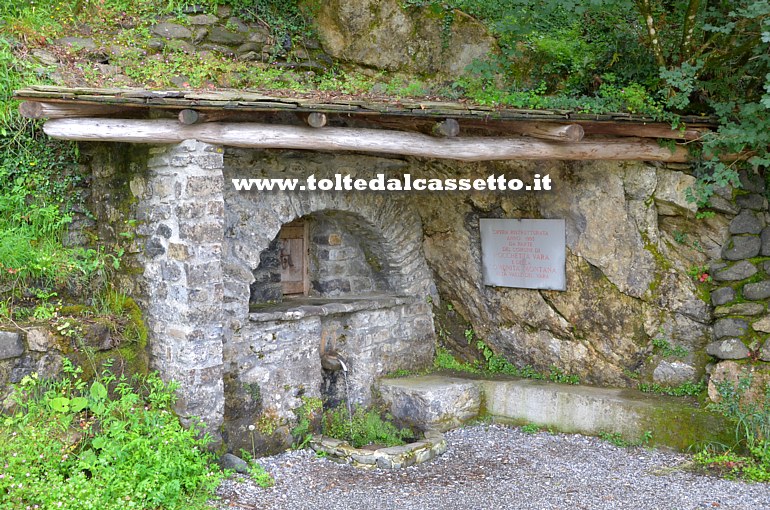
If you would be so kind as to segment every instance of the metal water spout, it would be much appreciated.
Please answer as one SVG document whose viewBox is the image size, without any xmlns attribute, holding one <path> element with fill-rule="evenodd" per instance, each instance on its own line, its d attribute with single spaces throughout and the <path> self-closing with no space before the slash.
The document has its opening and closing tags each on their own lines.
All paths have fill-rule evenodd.
<svg viewBox="0 0 770 510">
<path fill-rule="evenodd" d="M 339 355 L 339 354 L 333 351 L 329 351 L 321 355 L 321 362 L 322 368 L 333 372 L 343 370 L 341 371 L 347 372 L 348 370 L 347 366 Z"/>
</svg>

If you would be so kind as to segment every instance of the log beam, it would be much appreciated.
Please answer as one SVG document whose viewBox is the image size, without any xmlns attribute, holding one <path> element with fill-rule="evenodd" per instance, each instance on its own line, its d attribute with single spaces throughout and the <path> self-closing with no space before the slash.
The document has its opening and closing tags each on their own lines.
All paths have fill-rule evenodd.
<svg viewBox="0 0 770 510">
<path fill-rule="evenodd" d="M 661 146 L 655 141 L 636 139 L 617 139 L 585 140 L 577 143 L 544 141 L 531 138 L 495 138 L 479 137 L 437 138 L 421 134 L 382 130 L 329 127 L 321 130 L 302 126 L 272 125 L 252 123 L 223 123 L 180 125 L 177 121 L 161 119 L 149 120 L 84 118 L 80 119 L 56 119 L 46 122 L 43 129 L 50 137 L 69 140 L 163 144 L 180 142 L 186 139 L 196 139 L 203 142 L 228 146 L 269 149 L 299 149 L 329 151 L 358 151 L 466 161 L 505 160 L 513 159 L 530 160 L 652 160 L 674 162 L 688 161 L 688 152 L 684 147 L 676 146 L 673 151 Z"/>
<path fill-rule="evenodd" d="M 226 119 L 232 117 L 229 112 L 216 111 L 210 112 L 203 112 L 192 109 L 184 109 L 179 112 L 178 116 L 179 122 L 185 125 L 190 125 L 208 122 L 214 122 Z"/>
<path fill-rule="evenodd" d="M 34 119 L 48 119 L 80 117 L 94 117 L 104 115 L 109 115 L 122 114 L 129 110 L 127 107 L 104 104 L 59 103 L 54 102 L 24 101 L 19 105 L 19 111 L 23 117 Z"/>
<path fill-rule="evenodd" d="M 585 134 L 582 126 L 578 124 L 570 124 L 564 125 L 558 124 L 517 122 L 511 131 L 521 135 L 547 140 L 562 142 L 578 142 L 582 140 Z"/>
<path fill-rule="evenodd" d="M 311 112 L 304 119 L 306 123 L 310 126 L 314 128 L 320 128 L 325 126 L 328 122 L 327 115 L 323 113 L 317 112 Z"/>
<path fill-rule="evenodd" d="M 673 139 L 677 139 L 690 141 L 697 140 L 701 138 L 711 130 L 707 129 L 697 129 L 689 128 L 678 130 L 672 129 L 670 124 L 657 123 L 645 124 L 606 122 L 580 122 L 586 134 L 593 135 L 629 136 L 650 138 Z"/>
</svg>

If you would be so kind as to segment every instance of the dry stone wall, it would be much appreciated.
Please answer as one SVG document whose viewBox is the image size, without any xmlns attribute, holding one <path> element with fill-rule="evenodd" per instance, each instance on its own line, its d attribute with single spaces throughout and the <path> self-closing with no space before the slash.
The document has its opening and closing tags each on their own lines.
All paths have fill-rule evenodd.
<svg viewBox="0 0 770 510">
<path fill-rule="evenodd" d="M 715 285 L 711 295 L 715 319 L 713 327 L 714 340 L 706 348 L 706 352 L 715 359 L 716 363 L 708 366 L 711 373 L 709 393 L 713 400 L 718 398 L 717 383 L 724 381 L 734 383 L 750 373 L 756 373 L 754 383 L 759 387 L 768 380 L 768 368 L 763 362 L 770 362 L 770 317 L 767 306 L 770 295 L 770 218 L 764 178 L 757 174 L 742 172 L 741 177 L 741 189 L 737 191 L 733 202 L 736 213 L 729 225 L 729 234 L 721 252 L 721 259 L 713 262 L 709 268 Z"/>
</svg>

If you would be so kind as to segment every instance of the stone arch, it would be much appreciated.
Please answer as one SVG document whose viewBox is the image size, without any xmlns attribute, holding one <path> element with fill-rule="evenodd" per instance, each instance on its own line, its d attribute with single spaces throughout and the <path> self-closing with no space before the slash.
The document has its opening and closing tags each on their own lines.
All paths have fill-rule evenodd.
<svg viewBox="0 0 770 510">
<path fill-rule="evenodd" d="M 434 293 L 431 276 L 422 252 L 422 228 L 420 218 L 412 206 L 382 194 L 339 194 L 318 192 L 313 194 L 303 193 L 264 193 L 258 197 L 259 203 L 255 203 L 257 196 L 244 194 L 225 196 L 226 206 L 225 258 L 224 275 L 226 308 L 236 317 L 244 317 L 248 312 L 249 286 L 254 280 L 252 273 L 260 264 L 259 256 L 277 236 L 282 226 L 297 219 L 318 214 L 341 214 L 352 220 L 346 223 L 349 230 L 366 244 L 375 247 L 390 287 L 396 295 L 428 297 Z"/>
</svg>

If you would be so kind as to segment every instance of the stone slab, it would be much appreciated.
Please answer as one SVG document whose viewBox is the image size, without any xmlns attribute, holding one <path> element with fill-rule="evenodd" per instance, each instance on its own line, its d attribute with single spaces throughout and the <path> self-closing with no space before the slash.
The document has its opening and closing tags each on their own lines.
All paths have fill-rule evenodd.
<svg viewBox="0 0 770 510">
<path fill-rule="evenodd" d="M 55 348 L 55 342 L 51 333 L 47 330 L 43 328 L 30 328 L 27 332 L 26 336 L 29 350 L 37 352 L 46 352 L 54 348 Z"/>
<path fill-rule="evenodd" d="M 21 335 L 18 331 L 0 331 L 0 360 L 16 358 L 20 356 L 24 353 L 24 346 Z"/>
<path fill-rule="evenodd" d="M 743 288 L 743 294 L 744 298 L 752 300 L 762 300 L 767 299 L 770 295 L 770 281 L 767 280 L 759 282 L 746 284 Z"/>
<path fill-rule="evenodd" d="M 722 258 L 734 261 L 748 259 L 759 255 L 761 247 L 760 237 L 751 235 L 735 235 L 723 246 L 722 253 Z"/>
<path fill-rule="evenodd" d="M 731 266 L 717 269 L 712 276 L 715 281 L 739 281 L 750 277 L 757 273 L 757 268 L 750 262 L 746 260 L 739 261 Z"/>
<path fill-rule="evenodd" d="M 735 299 L 736 294 L 734 289 L 730 287 L 722 287 L 711 292 L 711 300 L 713 305 L 716 306 L 724 305 Z"/>
<path fill-rule="evenodd" d="M 715 308 L 714 313 L 715 317 L 734 316 L 753 316 L 761 314 L 765 311 L 765 307 L 762 303 L 744 302 L 737 303 L 727 306 L 719 306 Z"/>
<path fill-rule="evenodd" d="M 566 250 L 566 234 L 565 219 L 499 219 L 481 218 L 479 223 L 482 253 L 482 269 L 485 285 L 520 288 L 560 290 L 566 290 Z"/>
<path fill-rule="evenodd" d="M 706 346 L 706 353 L 720 359 L 744 359 L 748 358 L 750 353 L 748 349 L 739 338 L 727 338 L 710 343 Z"/>
<path fill-rule="evenodd" d="M 481 383 L 486 400 L 487 412 L 497 421 L 517 424 L 532 423 L 545 427 L 552 427 L 560 431 L 594 435 L 602 433 L 617 433 L 629 441 L 636 441 L 649 431 L 653 444 L 685 450 L 695 443 L 714 441 L 729 441 L 733 430 L 726 419 L 706 411 L 685 399 L 647 394 L 634 390 L 565 385 L 533 380 L 516 380 L 512 381 L 485 381 Z"/>
<path fill-rule="evenodd" d="M 463 379 L 429 375 L 420 377 L 411 377 L 395 379 L 384 379 L 379 382 L 378 388 L 383 400 L 389 405 L 389 410 L 395 419 L 412 425 L 423 430 L 432 430 L 445 431 L 463 424 L 477 417 L 481 410 L 481 394 L 478 382 Z"/>
<path fill-rule="evenodd" d="M 757 215 L 757 213 L 748 209 L 743 209 L 731 222 L 729 226 L 729 232 L 732 234 L 760 234 L 764 226 L 763 218 Z"/>
<path fill-rule="evenodd" d="M 756 331 L 766 333 L 770 333 L 770 316 L 766 316 L 755 322 L 752 324 L 752 328 Z"/>
<path fill-rule="evenodd" d="M 715 322 L 713 330 L 715 338 L 720 339 L 728 337 L 738 337 L 744 335 L 748 327 L 748 323 L 744 320 L 735 318 L 722 318 Z"/>
</svg>

